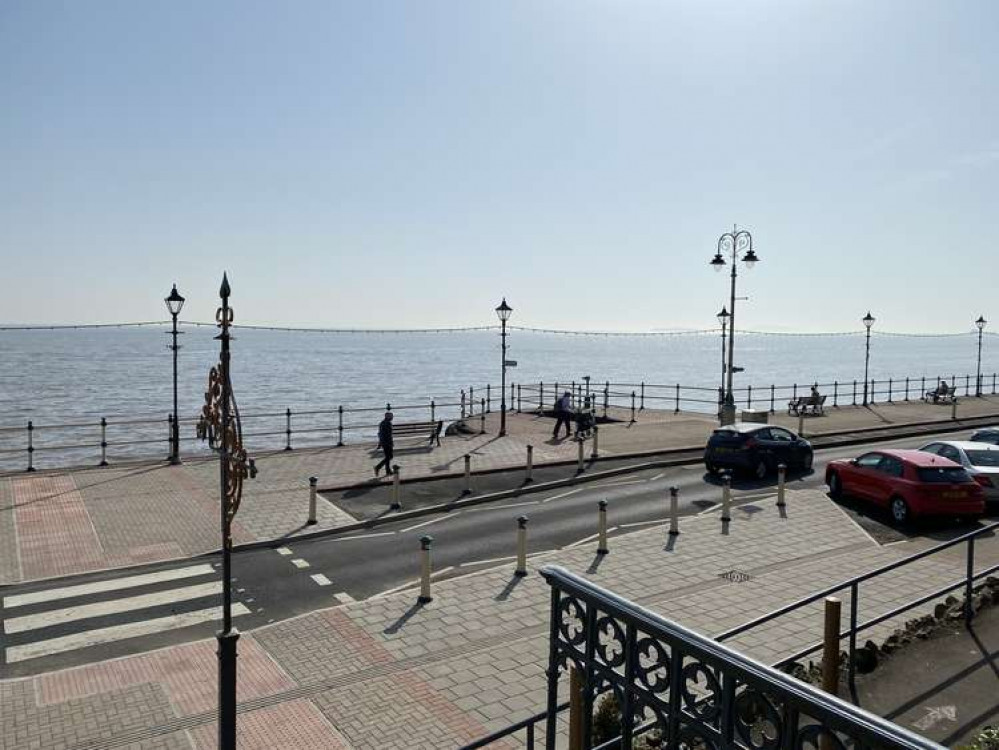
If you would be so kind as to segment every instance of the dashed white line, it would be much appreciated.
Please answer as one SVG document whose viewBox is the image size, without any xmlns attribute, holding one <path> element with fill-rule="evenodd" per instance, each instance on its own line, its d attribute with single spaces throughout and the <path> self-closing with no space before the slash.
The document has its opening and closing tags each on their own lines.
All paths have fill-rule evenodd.
<svg viewBox="0 0 999 750">
<path fill-rule="evenodd" d="M 339 592 L 334 595 L 337 599 L 346 604 L 354 603 L 356 600 L 352 596 L 345 592 Z"/>
<path fill-rule="evenodd" d="M 312 574 L 311 577 L 319 586 L 327 586 L 332 585 L 332 583 L 325 574 Z"/>
<path fill-rule="evenodd" d="M 276 552 L 280 555 L 285 556 L 289 556 L 293 554 L 292 550 L 286 547 L 281 547 L 276 549 Z"/>
<path fill-rule="evenodd" d="M 579 492 L 585 488 L 580 487 L 575 489 L 559 494 L 546 498 L 541 501 L 544 504 L 550 502 L 554 500 L 563 498 Z"/>
<path fill-rule="evenodd" d="M 654 482 L 660 479 L 665 476 L 665 472 L 664 472 L 657 474 L 649 479 L 648 481 L 650 482 Z"/>
<path fill-rule="evenodd" d="M 291 563 L 297 567 L 297 568 L 302 569 L 310 567 L 310 564 L 306 560 L 299 558 L 291 559 Z"/>
</svg>

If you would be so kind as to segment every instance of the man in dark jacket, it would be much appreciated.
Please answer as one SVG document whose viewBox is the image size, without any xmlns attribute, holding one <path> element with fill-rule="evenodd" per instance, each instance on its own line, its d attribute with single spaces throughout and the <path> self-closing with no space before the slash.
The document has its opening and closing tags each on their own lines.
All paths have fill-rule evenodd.
<svg viewBox="0 0 999 750">
<path fill-rule="evenodd" d="M 572 416 L 571 395 L 567 390 L 560 399 L 556 401 L 554 410 L 556 419 L 555 427 L 553 433 L 553 439 L 557 439 L 562 425 L 565 424 L 566 438 L 568 438 L 571 430 L 570 421 Z"/>
<path fill-rule="evenodd" d="M 379 475 L 380 468 L 384 466 L 386 470 L 386 475 L 391 474 L 394 444 L 392 430 L 392 424 L 393 416 L 392 412 L 386 412 L 384 418 L 378 427 L 378 446 L 384 451 L 384 459 L 374 466 L 374 470 L 375 478 Z"/>
</svg>

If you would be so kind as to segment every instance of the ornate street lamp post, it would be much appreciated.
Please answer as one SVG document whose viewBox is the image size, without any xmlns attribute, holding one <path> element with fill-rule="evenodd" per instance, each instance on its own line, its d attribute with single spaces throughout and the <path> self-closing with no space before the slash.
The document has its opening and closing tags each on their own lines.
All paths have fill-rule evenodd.
<svg viewBox="0 0 999 750">
<path fill-rule="evenodd" d="M 507 359 L 506 355 L 507 347 L 507 323 L 512 313 L 512 308 L 508 306 L 504 297 L 500 305 L 494 309 L 501 323 L 502 360 L 501 373 L 501 420 L 499 436 L 506 436 L 506 403 L 505 399 L 506 391 L 506 377 Z"/>
<path fill-rule="evenodd" d="M 870 336 L 871 328 L 875 320 L 869 311 L 862 321 L 866 328 L 865 368 L 863 398 L 863 406 L 868 406 L 868 387 L 869 383 L 868 379 L 869 369 L 870 341 Z M 870 395 L 873 397 L 873 393 Z"/>
<path fill-rule="evenodd" d="M 717 318 L 721 326 L 721 354 L 722 376 L 719 392 L 722 396 L 719 406 L 721 406 L 724 399 L 726 372 L 726 329 L 730 315 L 724 306 L 718 314 Z"/>
<path fill-rule="evenodd" d="M 179 294 L 175 283 L 170 294 L 163 300 L 172 318 L 172 344 L 169 348 L 173 351 L 173 417 L 170 440 L 171 444 L 169 460 L 171 465 L 180 465 L 178 407 L 178 351 L 180 347 L 178 343 L 178 317 L 184 305 L 185 298 Z"/>
<path fill-rule="evenodd" d="M 987 322 L 982 315 L 974 322 L 978 329 L 977 371 L 976 380 L 976 397 L 981 397 L 981 363 L 982 341 L 983 331 L 987 323 Z"/>
<path fill-rule="evenodd" d="M 752 269 L 759 260 L 753 249 L 751 233 L 733 226 L 733 231 L 722 235 L 719 239 L 716 254 L 710 263 L 719 273 L 727 263 L 723 255 L 731 253 L 731 281 L 728 344 L 728 358 L 724 399 L 721 418 L 721 424 L 729 424 L 735 421 L 735 404 L 733 390 L 735 318 L 736 308 L 736 287 L 738 254 L 745 250 L 742 260 L 748 269 Z"/>
<path fill-rule="evenodd" d="M 239 633 L 232 625 L 231 556 L 232 541 L 231 524 L 240 504 L 244 479 L 256 477 L 255 461 L 248 458 L 243 446 L 240 419 L 230 380 L 229 328 L 235 318 L 228 303 L 230 287 L 225 273 L 219 293 L 223 303 L 216 313 L 216 320 L 221 332 L 216 338 L 220 343 L 220 361 L 210 371 L 203 409 L 197 427 L 197 435 L 219 453 L 220 479 L 220 503 L 223 568 L 223 628 L 217 634 L 219 708 L 218 731 L 220 750 L 236 750 L 236 662 Z"/>
</svg>

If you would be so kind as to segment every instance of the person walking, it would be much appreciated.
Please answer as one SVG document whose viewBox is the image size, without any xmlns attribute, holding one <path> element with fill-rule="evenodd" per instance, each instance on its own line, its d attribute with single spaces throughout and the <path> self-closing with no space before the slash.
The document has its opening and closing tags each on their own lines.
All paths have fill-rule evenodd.
<svg viewBox="0 0 999 750">
<path fill-rule="evenodd" d="M 378 447 L 382 449 L 384 453 L 384 457 L 382 461 L 375 465 L 374 470 L 375 477 L 379 477 L 379 471 L 384 465 L 387 475 L 392 474 L 392 465 L 394 445 L 392 429 L 393 412 L 386 412 L 384 418 L 380 423 L 378 427 Z"/>
<path fill-rule="evenodd" d="M 566 434 L 565 437 L 568 438 L 570 434 L 571 428 L 570 424 L 572 416 L 571 395 L 567 390 L 560 399 L 556 400 L 555 409 L 556 424 L 553 433 L 553 439 L 558 439 L 558 434 L 562 425 L 565 425 Z"/>
</svg>

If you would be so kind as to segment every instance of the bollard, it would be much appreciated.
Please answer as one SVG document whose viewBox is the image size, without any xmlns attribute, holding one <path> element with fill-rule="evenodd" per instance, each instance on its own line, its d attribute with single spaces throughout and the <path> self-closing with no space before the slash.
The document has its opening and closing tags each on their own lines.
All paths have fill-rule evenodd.
<svg viewBox="0 0 999 750">
<path fill-rule="evenodd" d="M 594 424 L 592 428 L 592 432 L 593 436 L 592 441 L 591 460 L 595 460 L 599 457 L 598 450 L 598 426 Z"/>
<path fill-rule="evenodd" d="M 607 500 L 600 500 L 598 503 L 598 544 L 597 555 L 604 555 L 609 553 L 607 539 Z"/>
<path fill-rule="evenodd" d="M 102 467 L 108 466 L 107 457 L 107 425 L 106 418 L 102 417 L 100 422 L 101 430 L 101 460 L 99 465 Z M 174 429 L 172 421 L 172 414 L 169 417 L 171 428 L 171 444 L 174 444 L 174 437 L 179 433 Z M 178 446 L 173 445 L 173 450 L 171 457 L 179 455 L 179 451 Z"/>
<path fill-rule="evenodd" d="M 722 515 L 720 521 L 727 522 L 731 521 L 730 513 L 731 497 L 731 475 L 726 473 L 723 480 L 722 507 Z"/>
<path fill-rule="evenodd" d="M 28 436 L 28 444 L 27 448 L 28 456 L 28 465 L 26 471 L 29 472 L 35 472 L 36 470 L 33 465 L 33 454 L 35 450 L 33 443 L 33 434 L 34 428 L 33 423 L 30 419 L 27 426 Z"/>
<path fill-rule="evenodd" d="M 432 598 L 430 586 L 431 568 L 431 547 L 433 540 L 432 536 L 427 535 L 420 538 L 421 548 L 421 581 L 420 594 L 418 598 L 418 602 L 423 604 L 431 602 Z"/>
<path fill-rule="evenodd" d="M 528 517 L 523 515 L 517 518 L 517 565 L 514 576 L 523 577 L 527 575 L 526 563 L 527 529 Z"/>
<path fill-rule="evenodd" d="M 951 416 L 952 421 L 957 419 L 957 408 L 958 402 L 955 396 L 952 401 Z"/>
<path fill-rule="evenodd" d="M 291 418 L 292 414 L 290 408 L 286 408 L 286 445 L 284 450 L 288 451 L 292 450 L 291 441 L 292 430 L 291 427 Z"/>
<path fill-rule="evenodd" d="M 472 490 L 471 477 L 471 454 L 464 454 L 464 484 L 463 495 L 471 494 Z"/>
<path fill-rule="evenodd" d="M 392 502 L 390 506 L 390 510 L 401 510 L 402 508 L 400 497 L 400 485 L 401 483 L 399 467 L 397 464 L 392 466 L 393 477 L 392 498 Z"/>
<path fill-rule="evenodd" d="M 524 480 L 525 484 L 533 482 L 533 445 L 526 445 L 526 453 L 525 478 Z"/>
<path fill-rule="evenodd" d="M 786 468 L 785 464 L 782 463 L 778 465 L 778 489 L 776 506 L 780 507 L 785 507 L 785 490 Z"/>
<path fill-rule="evenodd" d="M 823 651 L 822 666 L 822 687 L 824 691 L 833 695 L 838 694 L 839 674 L 839 663 L 840 651 L 839 646 L 841 615 L 841 601 L 833 596 L 825 598 Z"/>
<path fill-rule="evenodd" d="M 583 473 L 585 468 L 584 465 L 584 442 L 582 438 L 578 436 L 577 441 L 578 450 L 577 463 L 577 473 Z"/>
<path fill-rule="evenodd" d="M 338 438 L 337 447 L 341 447 L 344 445 L 343 438 L 343 406 L 339 404 L 338 409 Z"/>
<path fill-rule="evenodd" d="M 480 422 L 480 434 L 485 434 L 485 416 L 486 410 L 485 399 L 481 399 Z"/>
<path fill-rule="evenodd" d="M 678 514 L 678 487 L 672 485 L 669 489 L 670 499 L 670 527 L 668 532 L 670 536 L 675 536 L 679 535 Z"/>
<path fill-rule="evenodd" d="M 313 525 L 317 523 L 317 477 L 314 476 L 309 478 L 310 493 L 309 500 L 309 513 L 307 523 L 309 525 Z"/>
<path fill-rule="evenodd" d="M 804 418 L 806 407 L 800 407 L 798 417 L 798 432 L 799 436 L 804 437 Z"/>
</svg>

